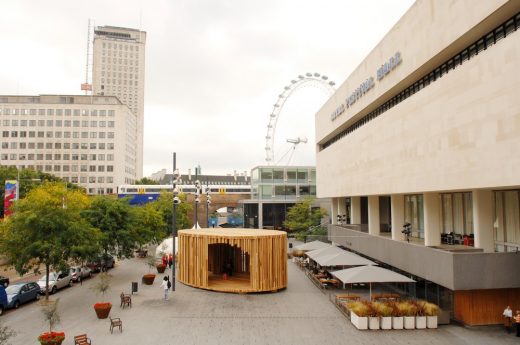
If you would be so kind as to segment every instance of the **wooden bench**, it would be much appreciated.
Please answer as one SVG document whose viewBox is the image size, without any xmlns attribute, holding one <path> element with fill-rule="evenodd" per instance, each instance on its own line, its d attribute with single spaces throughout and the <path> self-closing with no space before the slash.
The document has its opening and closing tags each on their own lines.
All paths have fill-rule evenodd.
<svg viewBox="0 0 520 345">
<path fill-rule="evenodd" d="M 109 317 L 110 319 L 111 324 L 110 325 L 110 332 L 113 333 L 113 329 L 117 327 L 119 328 L 120 332 L 122 332 L 122 320 L 121 322 L 120 318 L 115 318 Z"/>
<path fill-rule="evenodd" d="M 124 294 L 124 292 L 122 292 L 120 296 L 121 301 L 120 306 L 121 307 L 129 306 L 130 307 L 132 306 L 131 295 L 129 294 Z"/>
<path fill-rule="evenodd" d="M 360 295 L 350 294 L 337 294 L 336 297 L 337 300 L 342 300 L 355 301 L 359 301 L 360 299 Z"/>
<path fill-rule="evenodd" d="M 74 339 L 75 345 L 82 345 L 91 344 L 91 342 L 90 338 L 88 338 L 86 334 L 82 334 L 80 335 L 74 336 Z"/>
</svg>

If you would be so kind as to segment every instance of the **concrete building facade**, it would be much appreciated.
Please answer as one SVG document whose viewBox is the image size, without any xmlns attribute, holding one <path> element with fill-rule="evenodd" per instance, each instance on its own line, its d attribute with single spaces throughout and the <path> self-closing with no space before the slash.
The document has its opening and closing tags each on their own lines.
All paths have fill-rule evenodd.
<svg viewBox="0 0 520 345">
<path fill-rule="evenodd" d="M 68 182 L 76 183 L 86 188 L 88 194 L 109 194 L 116 193 L 118 185 L 135 182 L 137 175 L 136 157 L 138 149 L 136 136 L 137 120 L 133 112 L 116 97 L 106 96 L 62 95 L 42 95 L 38 96 L 0 96 L 1 145 L 0 150 L 0 164 L 43 171 L 61 178 Z"/>
<path fill-rule="evenodd" d="M 332 224 L 328 231 L 332 241 L 421 279 L 416 296 L 432 300 L 451 312 L 453 318 L 472 325 L 501 322 L 501 310 L 508 304 L 520 306 L 520 275 L 516 273 L 520 263 L 520 192 L 520 100 L 517 95 L 520 84 L 520 2 L 501 0 L 478 2 L 468 0 L 450 1 L 418 0 L 351 74 L 316 115 L 317 161 L 317 197 L 332 198 Z M 405 223 L 411 224 L 410 242 L 406 241 L 402 230 Z M 337 224 L 338 215 L 346 215 L 349 224 Z"/>
<path fill-rule="evenodd" d="M 93 52 L 93 61 L 92 86 L 94 95 L 100 95 L 117 96 L 122 103 L 126 104 L 131 111 L 137 116 L 136 155 L 137 179 L 142 178 L 143 160 L 144 101 L 145 63 L 146 32 L 134 29 L 109 26 L 97 26 L 94 31 Z"/>
</svg>

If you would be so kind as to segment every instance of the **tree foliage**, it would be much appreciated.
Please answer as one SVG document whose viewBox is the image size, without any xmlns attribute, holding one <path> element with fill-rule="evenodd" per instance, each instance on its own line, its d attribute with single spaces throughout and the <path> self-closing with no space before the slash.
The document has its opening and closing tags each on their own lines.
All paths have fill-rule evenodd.
<svg viewBox="0 0 520 345">
<path fill-rule="evenodd" d="M 45 266 L 48 288 L 48 276 L 51 269 L 59 270 L 67 267 L 70 259 L 81 260 L 98 250 L 97 241 L 100 233 L 81 217 L 81 211 L 90 205 L 88 197 L 83 192 L 67 190 L 63 184 L 54 182 L 47 182 L 30 191 L 25 198 L 18 201 L 14 204 L 14 214 L 6 219 L 1 225 L 1 235 L 0 248 L 20 275 L 32 269 L 37 270 L 41 264 Z"/>
<path fill-rule="evenodd" d="M 136 240 L 139 245 L 142 245 L 150 242 L 157 243 L 167 236 L 167 225 L 161 212 L 154 203 L 148 203 L 134 208 L 135 218 L 135 224 L 137 237 Z"/>
<path fill-rule="evenodd" d="M 60 182 L 67 186 L 67 190 L 77 190 L 84 191 L 84 188 L 72 183 L 65 183 L 59 178 L 53 175 L 39 171 L 36 171 L 32 169 L 18 169 L 14 166 L 0 166 L 0 195 L 4 196 L 5 190 L 5 180 L 19 180 L 19 198 L 21 199 L 25 197 L 29 191 L 45 182 Z M 0 218 L 4 216 L 4 206 L 2 202 L 0 206 Z"/>
<path fill-rule="evenodd" d="M 135 212 L 129 204 L 127 199 L 120 199 L 116 197 L 99 195 L 92 198 L 91 206 L 83 212 L 83 216 L 91 225 L 99 230 L 101 234 L 99 243 L 104 253 L 116 256 L 119 258 L 126 258 L 133 257 L 133 252 L 137 247 L 139 240 L 138 230 L 135 226 Z"/>
<path fill-rule="evenodd" d="M 163 192 L 159 197 L 154 203 L 154 207 L 162 214 L 163 220 L 166 225 L 165 236 L 171 234 L 172 228 L 173 202 L 173 193 L 167 192 Z M 177 205 L 176 210 L 176 229 L 186 229 L 191 228 L 192 224 L 188 217 L 188 213 L 193 209 L 193 205 L 186 202 L 186 196 L 183 192 L 179 196 L 181 203 Z"/>
<path fill-rule="evenodd" d="M 286 217 L 285 225 L 290 232 L 301 232 L 308 231 L 311 227 L 316 226 L 320 224 L 322 218 L 327 214 L 326 211 L 320 208 L 312 208 L 312 206 L 314 199 L 310 198 L 306 198 L 301 202 L 297 203 L 288 210 Z"/>
<path fill-rule="evenodd" d="M 156 181 L 146 177 L 144 177 L 134 182 L 135 185 L 157 185 L 160 184 Z"/>
</svg>

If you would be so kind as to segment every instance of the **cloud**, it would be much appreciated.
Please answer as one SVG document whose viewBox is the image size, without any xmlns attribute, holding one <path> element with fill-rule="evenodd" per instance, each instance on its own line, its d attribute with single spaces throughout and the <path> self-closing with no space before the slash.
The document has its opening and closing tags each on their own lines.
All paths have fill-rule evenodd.
<svg viewBox="0 0 520 345">
<path fill-rule="evenodd" d="M 255 165 L 264 164 L 266 128 L 273 105 L 284 86 L 300 74 L 318 72 L 327 75 L 339 85 L 362 60 L 410 6 L 414 0 L 363 1 L 327 0 L 319 2 L 308 0 L 268 0 L 262 1 L 240 0 L 158 0 L 151 2 L 140 0 L 126 0 L 75 2 L 60 0 L 36 1 L 6 1 L 0 13 L 0 20 L 8 30 L 0 38 L 3 49 L 3 63 L 0 72 L 0 94 L 38 94 L 53 93 L 76 94 L 85 75 L 88 18 L 93 18 L 96 24 L 138 28 L 147 32 L 146 60 L 144 173 L 149 174 L 163 168 L 171 169 L 171 153 L 176 150 L 180 167 L 187 169 L 199 163 L 207 174 L 249 170 Z M 306 135 L 310 143 L 298 145 L 290 162 L 297 164 L 314 164 L 314 114 L 328 97 L 319 90 L 304 88 L 292 95 L 281 114 L 276 133 L 275 153 L 282 155 L 291 148 L 285 139 Z"/>
</svg>

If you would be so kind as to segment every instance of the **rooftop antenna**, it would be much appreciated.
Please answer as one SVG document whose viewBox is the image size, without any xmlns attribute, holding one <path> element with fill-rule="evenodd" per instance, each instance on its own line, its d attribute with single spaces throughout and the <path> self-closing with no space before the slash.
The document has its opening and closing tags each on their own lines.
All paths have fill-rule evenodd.
<svg viewBox="0 0 520 345">
<path fill-rule="evenodd" d="M 89 81 L 91 76 L 90 75 L 90 69 L 92 62 L 92 41 L 91 37 L 93 32 L 94 22 L 93 20 L 89 18 L 88 21 L 87 45 L 86 58 L 86 67 L 85 82 L 81 84 L 81 91 L 85 91 L 85 95 L 88 95 L 89 90 L 92 94 L 92 85 Z"/>
</svg>

